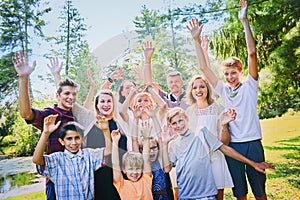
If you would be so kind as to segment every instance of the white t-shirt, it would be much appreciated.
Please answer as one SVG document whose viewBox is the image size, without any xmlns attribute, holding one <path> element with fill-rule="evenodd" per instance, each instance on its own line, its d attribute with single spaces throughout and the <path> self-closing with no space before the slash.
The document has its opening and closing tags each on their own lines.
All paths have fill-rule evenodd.
<svg viewBox="0 0 300 200">
<path fill-rule="evenodd" d="M 230 108 L 234 108 L 237 114 L 236 119 L 229 123 L 229 127 L 231 138 L 231 142 L 246 142 L 255 140 L 262 139 L 261 130 L 259 119 L 256 109 L 258 98 L 258 82 L 250 75 L 248 75 L 248 79 L 233 93 L 230 88 L 223 83 L 219 79 L 215 88 L 214 89 L 216 93 L 222 98 L 222 103 L 225 107 L 227 111 Z"/>
</svg>

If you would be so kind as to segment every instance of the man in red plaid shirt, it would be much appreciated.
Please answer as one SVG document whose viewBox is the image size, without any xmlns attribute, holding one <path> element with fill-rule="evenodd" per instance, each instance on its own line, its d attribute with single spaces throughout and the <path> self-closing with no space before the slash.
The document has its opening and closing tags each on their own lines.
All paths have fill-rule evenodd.
<svg viewBox="0 0 300 200">
<path fill-rule="evenodd" d="M 63 146 L 59 143 L 58 138 L 59 129 L 63 125 L 70 121 L 74 121 L 74 117 L 71 110 L 74 105 L 75 105 L 77 92 L 78 90 L 78 85 L 68 78 L 59 82 L 57 91 L 56 95 L 58 102 L 52 108 L 48 107 L 43 110 L 39 110 L 31 107 L 29 93 L 29 80 L 30 74 L 34 71 L 36 64 L 35 60 L 32 65 L 33 66 L 29 66 L 28 61 L 28 56 L 26 51 L 23 55 L 21 50 L 20 52 L 16 52 L 12 59 L 15 68 L 18 74 L 19 78 L 19 98 L 20 114 L 23 119 L 29 124 L 31 124 L 37 128 L 41 131 L 43 131 L 43 126 L 44 118 L 50 115 L 59 114 L 55 122 L 61 121 L 60 127 L 54 131 L 48 138 L 47 147 L 47 154 L 49 154 L 60 151 L 63 151 Z M 56 199 L 55 196 L 54 185 L 50 180 L 46 180 L 46 191 L 47 199 Z M 51 64 L 54 62 L 58 62 L 58 60 L 52 59 Z"/>
</svg>

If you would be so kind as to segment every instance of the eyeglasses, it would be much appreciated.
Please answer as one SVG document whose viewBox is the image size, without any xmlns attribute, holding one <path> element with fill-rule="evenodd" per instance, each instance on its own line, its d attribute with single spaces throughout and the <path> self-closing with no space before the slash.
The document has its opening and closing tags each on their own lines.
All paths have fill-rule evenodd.
<svg viewBox="0 0 300 200">
<path fill-rule="evenodd" d="M 154 147 L 150 147 L 150 151 L 157 151 L 158 150 L 158 146 L 152 146 Z"/>
</svg>

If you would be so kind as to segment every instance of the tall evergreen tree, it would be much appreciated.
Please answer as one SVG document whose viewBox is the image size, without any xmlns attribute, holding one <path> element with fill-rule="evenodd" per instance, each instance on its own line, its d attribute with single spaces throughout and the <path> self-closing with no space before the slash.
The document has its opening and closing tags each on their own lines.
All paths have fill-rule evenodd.
<svg viewBox="0 0 300 200">
<path fill-rule="evenodd" d="M 80 49 L 84 47 L 85 43 L 84 38 L 86 34 L 87 28 L 86 24 L 84 24 L 84 18 L 80 14 L 79 10 L 74 6 L 71 0 L 66 0 L 63 9 L 59 18 L 61 20 L 61 24 L 58 30 L 59 35 L 56 39 L 56 44 L 60 47 L 58 51 L 53 53 L 59 56 L 62 56 L 65 61 L 66 68 L 65 69 L 65 74 L 68 75 L 70 71 L 76 71 L 79 66 L 76 66 L 75 58 L 78 57 L 81 50 Z M 71 72 L 70 75 L 74 77 L 74 73 Z"/>
</svg>

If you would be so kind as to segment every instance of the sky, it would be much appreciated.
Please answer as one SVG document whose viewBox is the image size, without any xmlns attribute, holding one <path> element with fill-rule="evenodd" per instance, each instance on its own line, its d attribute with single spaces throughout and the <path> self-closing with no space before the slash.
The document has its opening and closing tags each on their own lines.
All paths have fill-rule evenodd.
<svg viewBox="0 0 300 200">
<path fill-rule="evenodd" d="M 144 5 L 151 10 L 159 10 L 162 14 L 167 10 L 169 5 L 173 8 L 197 2 L 192 0 L 73 0 L 74 6 L 79 10 L 81 17 L 85 19 L 85 23 L 88 27 L 86 38 L 90 46 L 91 50 L 93 50 L 100 46 L 101 44 L 115 36 L 127 31 L 133 30 L 134 28 L 133 20 L 135 16 L 139 16 L 143 5 Z M 49 85 L 45 86 L 44 82 L 38 79 L 38 75 L 43 75 L 50 72 L 46 65 L 50 62 L 41 56 L 45 53 L 49 53 L 49 47 L 43 42 L 42 45 L 38 46 L 36 52 L 33 53 L 31 60 L 37 60 L 37 65 L 36 70 L 32 73 L 33 85 L 33 89 L 41 91 L 52 91 Z M 43 31 L 48 35 L 55 34 L 58 29 L 60 22 L 58 18 L 63 7 L 64 1 L 62 0 L 50 0 L 49 6 L 53 8 L 50 14 L 45 14 L 45 20 L 47 24 Z M 198 0 L 197 3 L 205 4 L 205 0 Z M 42 2 L 47 2 L 46 0 L 42 0 Z"/>
</svg>

